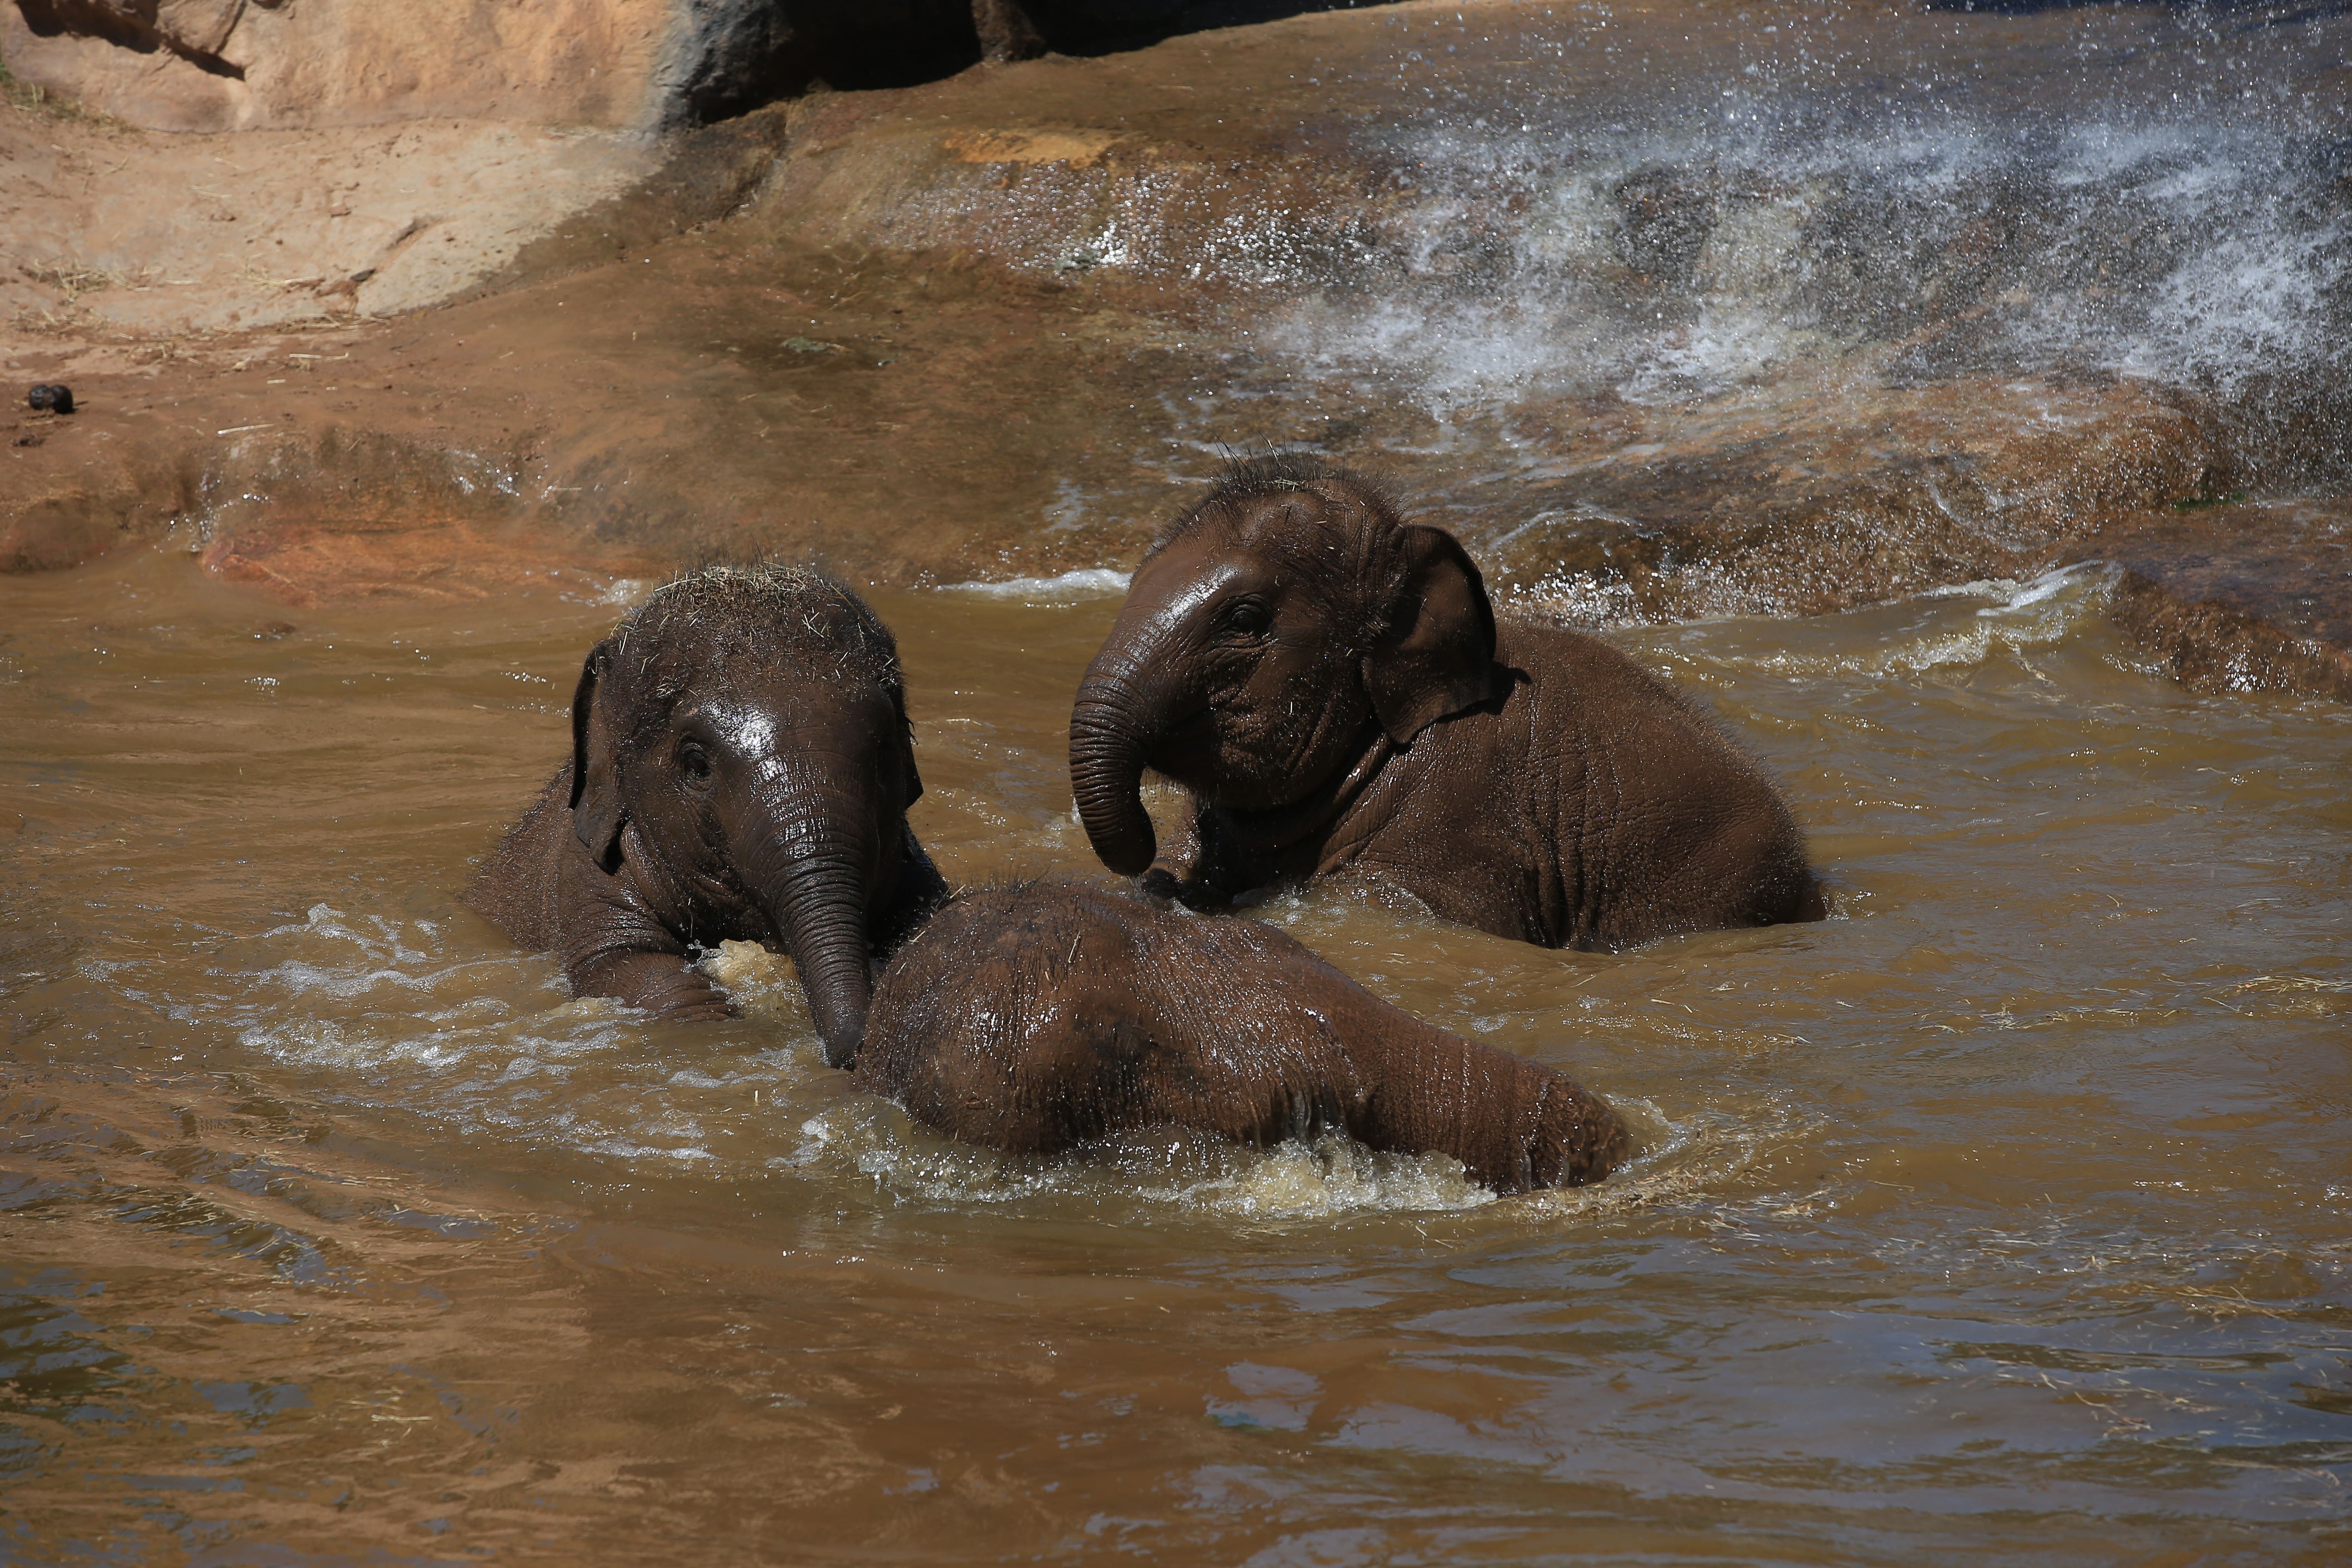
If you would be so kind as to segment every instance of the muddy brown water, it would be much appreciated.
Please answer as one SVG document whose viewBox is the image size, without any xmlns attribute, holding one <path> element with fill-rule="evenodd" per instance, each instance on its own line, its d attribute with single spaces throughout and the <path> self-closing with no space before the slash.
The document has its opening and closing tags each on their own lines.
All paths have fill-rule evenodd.
<svg viewBox="0 0 2352 1568">
<path fill-rule="evenodd" d="M 1794 623 L 1731 618 L 1612 634 L 1702 698 L 1786 780 L 1837 893 L 1832 921 L 1602 955 L 1546 952 L 1444 926 L 1362 887 L 1278 896 L 1257 910 L 1421 1016 L 1570 1069 L 1628 1110 L 1647 1152 L 1598 1189 L 1494 1201 L 1441 1160 L 1381 1157 L 1337 1141 L 1259 1151 L 1146 1138 L 1080 1159 L 1025 1163 L 943 1143 L 824 1068 L 786 966 L 740 949 L 710 960 L 747 1005 L 740 1022 L 677 1028 L 565 994 L 549 960 L 515 952 L 455 902 L 468 865 L 558 758 L 578 655 L 644 584 L 555 569 L 539 588 L 478 605 L 287 608 L 156 552 L 0 585 L 5 1100 L 0 1140 L 0 1558 L 17 1563 L 678 1562 L 1156 1558 L 1189 1562 L 2278 1562 L 2341 1560 L 2352 1440 L 2352 1256 L 2345 1234 L 2351 732 L 2335 704 L 2194 695 L 2140 668 L 2107 626 L 2097 567 Z M 877 594 L 903 644 L 928 791 L 915 822 L 950 876 L 1100 875 L 1070 816 L 1063 759 L 1067 698 L 1117 600 L 1087 582 Z"/>
<path fill-rule="evenodd" d="M 0 586 L 0 1563 L 1349 1562 L 2334 1563 L 2352 1552 L 2352 1244 L 2347 1244 L 2352 726 L 2339 703 L 2184 690 L 2116 634 L 2104 564 L 2036 576 L 2092 514 L 2235 520 L 2345 495 L 2351 299 L 2342 8 L 2077 7 L 1987 15 L 1702 6 L 1493 15 L 1410 5 L 963 78 L 900 100 L 816 102 L 761 204 L 661 250 L 287 353 L 110 386 L 9 471 L 117 448 L 176 476 L 139 550 Z M 1592 625 L 1701 698 L 1786 781 L 1838 900 L 1831 921 L 1603 955 L 1543 952 L 1444 926 L 1368 887 L 1279 895 L 1255 910 L 1419 1016 L 1570 1069 L 1627 1111 L 1645 1152 L 1599 1188 L 1496 1201 L 1440 1161 L 1159 1139 L 1036 1164 L 945 1144 L 823 1068 L 788 966 L 741 949 L 709 958 L 746 1016 L 682 1028 L 585 1001 L 457 905 L 468 867 L 556 763 L 580 654 L 649 583 L 588 570 L 785 534 L 868 576 L 904 647 L 927 793 L 914 821 L 950 877 L 1102 876 L 1068 813 L 1066 710 L 1139 542 L 1229 443 L 1307 447 L 1385 472 L 1419 512 L 1461 531 L 1520 609 Z M 939 162 L 951 124 L 1100 137 L 1101 160 Z"/>
</svg>

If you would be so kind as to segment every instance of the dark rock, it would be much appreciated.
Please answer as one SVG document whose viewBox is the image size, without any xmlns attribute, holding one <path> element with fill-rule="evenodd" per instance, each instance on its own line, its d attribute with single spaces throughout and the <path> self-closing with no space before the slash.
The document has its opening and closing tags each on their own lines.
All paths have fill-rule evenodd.
<svg viewBox="0 0 2352 1568">
<path fill-rule="evenodd" d="M 972 0 L 971 14 L 983 60 L 1003 63 L 1035 58 L 1047 50 L 1044 35 L 1018 0 Z"/>
<path fill-rule="evenodd" d="M 667 119 L 673 125 L 704 123 L 724 119 L 818 83 L 843 89 L 901 86 L 948 75 L 970 63 L 979 53 L 970 0 L 696 0 L 677 9 L 676 69 Z"/>
<path fill-rule="evenodd" d="M 75 401 L 69 387 L 62 384 L 43 384 L 33 386 L 29 391 L 27 399 L 29 406 L 36 411 L 47 411 L 59 415 L 70 415 L 75 409 Z"/>
<path fill-rule="evenodd" d="M 1619 260 L 1633 274 L 1654 286 L 1681 289 L 1690 286 L 1695 268 L 1718 218 L 1718 195 L 1711 171 L 1668 166 L 1644 169 L 1620 180 L 1614 191 L 1621 226 L 1613 246 Z"/>
</svg>

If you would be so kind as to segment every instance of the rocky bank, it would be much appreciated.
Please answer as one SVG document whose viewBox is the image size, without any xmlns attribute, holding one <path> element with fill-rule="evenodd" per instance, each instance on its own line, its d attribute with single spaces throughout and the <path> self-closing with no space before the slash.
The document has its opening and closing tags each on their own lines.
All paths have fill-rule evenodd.
<svg viewBox="0 0 2352 1568">
<path fill-rule="evenodd" d="M 1127 565 L 1178 494 L 1234 447 L 1297 445 L 1377 471 L 1470 542 L 1497 586 L 1531 607 L 1588 624 L 1727 614 L 1807 615 L 2093 558 L 2120 563 L 2113 613 L 2157 662 L 2201 685 L 2348 695 L 2345 343 L 2352 342 L 2352 167 L 2342 163 L 2352 21 L 2259 10 L 1973 13 L 1916 7 L 1399 5 L 1190 35 L 1129 52 L 977 67 L 929 85 L 803 95 L 692 132 L 675 69 L 679 9 L 605 7 L 595 89 L 543 39 L 482 43 L 445 76 L 393 92 L 354 43 L 304 34 L 358 86 L 300 89 L 255 63 L 194 124 L 268 128 L 167 134 L 20 100 L 5 117 L 10 379 L 72 382 L 82 411 L 8 423 L 0 553 L 13 570 L 64 567 L 128 544 L 175 547 L 291 599 L 345 593 L 481 594 L 549 559 L 634 566 L 698 554 L 792 550 L 878 581 L 955 580 Z M 39 6 L 3 7 L 12 71 Z"/>
</svg>

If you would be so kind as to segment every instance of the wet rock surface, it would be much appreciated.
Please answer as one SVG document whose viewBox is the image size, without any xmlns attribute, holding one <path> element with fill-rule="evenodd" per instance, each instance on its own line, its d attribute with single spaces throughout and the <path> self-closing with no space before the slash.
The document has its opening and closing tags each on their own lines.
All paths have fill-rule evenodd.
<svg viewBox="0 0 2352 1568">
<path fill-rule="evenodd" d="M 1454 528 L 1523 605 L 1584 625 L 1833 611 L 1979 579 L 2030 577 L 2213 497 L 2328 496 L 2349 487 L 2352 173 L 2339 152 L 2352 90 L 2344 19 L 2280 12 L 1740 13 L 1703 5 L 1624 15 L 1505 5 L 1312 16 L 1096 59 L 1046 58 L 903 90 L 817 95 L 697 134 L 649 179 L 577 202 L 471 273 L 469 299 L 375 325 L 325 312 L 270 332 L 141 342 L 134 323 L 19 336 L 9 374 L 88 388 L 76 432 L 9 449 L 0 550 L 16 567 L 66 564 L 130 539 L 171 538 L 292 597 L 429 576 L 381 553 L 408 522 L 526 549 L 635 559 L 791 550 L 877 582 L 956 581 L 1129 564 L 1154 526 L 1231 448 L 1308 447 L 1388 478 L 1418 512 Z"/>
<path fill-rule="evenodd" d="M 1823 389 L 1815 396 L 1766 398 L 1700 417 L 1610 402 L 1540 432 L 1564 448 L 1591 455 L 1511 484 L 1517 510 L 1493 505 L 1475 476 L 1448 497 L 1487 570 L 1507 592 L 1571 620 L 1595 626 L 1727 615 L 1814 615 L 1976 580 L 2027 577 L 2059 564 L 2071 545 L 2180 496 L 2204 494 L 2232 462 L 2225 446 L 2193 410 L 2140 384 L 2072 384 L 2053 379 L 2023 384 L 1961 381 L 1910 391 Z"/>
<path fill-rule="evenodd" d="M 2205 690 L 2320 694 L 2352 702 L 2352 507 L 2338 500 L 2199 508 L 2133 531 L 2100 548 L 2121 570 L 2110 610 L 2117 624 L 2179 678 Z"/>
<path fill-rule="evenodd" d="M 402 334 L 344 327 L 246 342 L 149 375 L 89 379 L 73 428 L 8 454 L 13 517 L 0 521 L 0 558 L 23 567 L 68 564 L 121 543 L 152 540 L 201 550 L 296 528 L 307 538 L 425 523 L 535 531 L 551 563 L 613 550 L 669 557 L 810 552 L 866 580 L 906 581 L 1058 571 L 1129 554 L 1155 524 L 1165 479 L 1134 471 L 1144 420 L 1103 429 L 1100 399 L 1158 412 L 1160 393 L 1202 380 L 1205 360 L 1123 321 L 1097 322 L 1077 304 L 1001 297 L 951 268 L 896 281 L 817 256 L 782 269 L 777 256 L 705 235 L 651 260 L 613 263 L 412 319 Z M 1057 532 L 1049 514 L 1074 473 L 1145 490 L 1149 502 L 1111 517 L 1078 507 Z M 1089 396 L 1056 399 L 1073 383 Z"/>
</svg>

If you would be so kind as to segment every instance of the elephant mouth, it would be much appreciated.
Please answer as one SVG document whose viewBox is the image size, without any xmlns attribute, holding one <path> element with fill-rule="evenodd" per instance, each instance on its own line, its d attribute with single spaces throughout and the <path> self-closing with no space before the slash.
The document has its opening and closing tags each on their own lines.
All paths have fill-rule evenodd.
<svg viewBox="0 0 2352 1568">
<path fill-rule="evenodd" d="M 1213 705 L 1201 708 L 1164 731 L 1144 759 L 1146 768 L 1224 810 L 1245 813 L 1288 811 L 1328 795 L 1385 751 L 1377 721 L 1367 721 L 1335 748 L 1322 727 L 1314 723 L 1254 745 L 1237 714 Z"/>
<path fill-rule="evenodd" d="M 1198 773 L 1202 760 L 1213 752 L 1219 739 L 1218 711 L 1212 705 L 1204 705 L 1166 724 L 1143 759 L 1148 769 L 1187 785 L 1193 782 L 1187 774 Z"/>
</svg>

